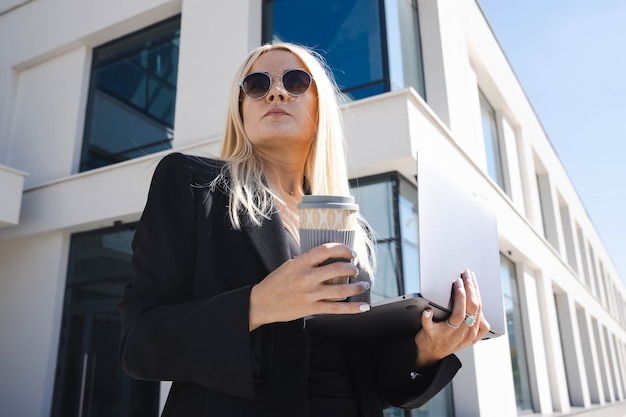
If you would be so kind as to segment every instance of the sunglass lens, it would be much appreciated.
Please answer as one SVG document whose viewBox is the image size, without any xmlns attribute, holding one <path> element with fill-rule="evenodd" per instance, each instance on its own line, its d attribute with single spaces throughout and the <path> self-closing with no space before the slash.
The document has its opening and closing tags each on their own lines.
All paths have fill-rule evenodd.
<svg viewBox="0 0 626 417">
<path fill-rule="evenodd" d="M 311 78 L 309 74 L 304 71 L 300 70 L 290 70 L 283 74 L 282 81 L 284 88 L 292 95 L 298 96 L 303 94 L 307 91 L 310 86 L 311 82 Z"/>
<path fill-rule="evenodd" d="M 260 98 L 264 96 L 268 91 L 270 87 L 271 79 L 267 74 L 261 73 L 252 73 L 245 77 L 242 84 L 242 87 L 247 95 L 252 98 Z"/>
</svg>

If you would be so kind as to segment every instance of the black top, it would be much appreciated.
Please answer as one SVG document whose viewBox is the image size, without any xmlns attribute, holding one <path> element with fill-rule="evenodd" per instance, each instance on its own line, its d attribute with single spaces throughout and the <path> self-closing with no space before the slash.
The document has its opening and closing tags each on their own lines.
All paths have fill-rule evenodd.
<svg viewBox="0 0 626 417">
<path fill-rule="evenodd" d="M 359 410 L 349 368 L 345 355 L 350 353 L 344 351 L 339 344 L 317 335 L 308 334 L 309 342 L 308 410 L 308 417 L 359 417 Z M 286 238 L 288 243 L 292 259 L 301 253 L 300 248 L 293 236 L 285 229 Z"/>
</svg>

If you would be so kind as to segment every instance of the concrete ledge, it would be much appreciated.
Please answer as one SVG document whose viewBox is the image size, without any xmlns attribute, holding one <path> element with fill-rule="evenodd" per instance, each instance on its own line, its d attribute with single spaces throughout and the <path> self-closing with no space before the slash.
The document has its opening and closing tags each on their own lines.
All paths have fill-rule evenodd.
<svg viewBox="0 0 626 417">
<path fill-rule="evenodd" d="M 2 165 L 0 165 L 0 227 L 4 227 L 18 224 L 25 178 L 27 174 L 21 171 Z"/>
</svg>

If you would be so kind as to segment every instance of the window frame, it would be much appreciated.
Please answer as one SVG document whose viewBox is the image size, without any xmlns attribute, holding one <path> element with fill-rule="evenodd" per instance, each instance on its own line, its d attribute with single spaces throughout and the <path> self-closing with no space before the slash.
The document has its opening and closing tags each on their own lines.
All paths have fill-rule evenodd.
<svg viewBox="0 0 626 417">
<path fill-rule="evenodd" d="M 485 154 L 485 161 L 488 176 L 508 195 L 507 175 L 506 170 L 506 151 L 504 141 L 502 137 L 501 125 L 498 113 L 482 89 L 478 88 L 479 96 L 479 104 L 481 119 L 482 135 Z M 489 124 L 489 132 L 485 131 L 485 124 Z M 489 116 L 490 120 L 486 121 L 484 116 Z"/>
<path fill-rule="evenodd" d="M 159 76 L 145 68 L 145 105 L 140 107 L 116 94 L 103 92 L 98 83 L 98 71 L 107 63 L 123 62 L 124 57 L 138 56 L 136 51 L 144 50 L 156 33 L 159 40 L 170 37 L 172 33 L 178 32 L 178 40 L 180 39 L 181 13 L 107 42 L 94 48 L 89 73 L 89 86 L 87 91 L 86 104 L 78 171 L 83 172 L 113 164 L 163 150 L 171 149 L 174 135 L 174 124 L 177 82 L 173 85 L 168 80 L 163 80 L 173 91 L 171 122 L 160 119 L 148 111 L 150 99 L 154 94 L 150 92 L 151 84 L 148 80 Z M 120 151 L 99 157 L 93 154 L 94 144 L 94 131 L 95 127 L 102 116 L 98 114 L 97 106 L 102 105 L 105 101 L 111 103 L 111 107 L 122 111 L 134 120 L 143 120 L 143 124 L 163 131 L 166 135 L 154 141 L 138 144 L 129 143 L 129 147 Z M 119 50 L 100 57 L 98 52 L 117 47 Z M 159 87 L 165 83 L 159 82 L 155 85 Z M 174 32 L 169 32 L 169 26 L 173 27 Z M 178 73 L 178 59 L 175 66 Z"/>
</svg>

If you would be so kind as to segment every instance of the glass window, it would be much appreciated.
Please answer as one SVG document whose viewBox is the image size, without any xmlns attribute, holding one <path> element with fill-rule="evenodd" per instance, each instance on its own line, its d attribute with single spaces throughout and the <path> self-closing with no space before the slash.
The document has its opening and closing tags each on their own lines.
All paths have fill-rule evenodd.
<svg viewBox="0 0 626 417">
<path fill-rule="evenodd" d="M 93 169 L 170 148 L 173 135 L 180 28 L 180 16 L 173 18 L 94 49 L 80 171 Z"/>
<path fill-rule="evenodd" d="M 554 208 L 551 180 L 544 166 L 539 159 L 535 156 L 534 160 L 536 171 L 537 195 L 539 199 L 544 236 L 557 251 L 559 251 L 559 244 L 556 215 Z"/>
<path fill-rule="evenodd" d="M 404 417 L 450 417 L 454 416 L 454 407 L 452 385 L 450 383 L 425 404 L 417 409 L 411 410 L 405 410 Z"/>
<path fill-rule="evenodd" d="M 592 293 L 597 297 L 599 297 L 600 291 L 599 287 L 598 272 L 595 253 L 593 248 L 590 243 L 589 248 L 589 257 L 591 265 L 592 277 Z"/>
<path fill-rule="evenodd" d="M 125 286 L 130 281 L 131 267 L 131 241 L 134 234 L 134 227 L 125 226 L 74 235 L 71 239 L 67 281 L 59 347 L 52 413 L 52 417 L 80 416 L 103 417 L 115 416 L 126 417 L 149 417 L 158 415 L 159 397 L 159 383 L 134 380 L 123 371 L 118 362 L 118 349 L 120 337 L 120 321 L 118 307 Z"/>
<path fill-rule="evenodd" d="M 384 417 L 449 417 L 454 416 L 452 392 L 451 384 L 449 384 L 426 403 L 422 406 L 416 409 L 409 410 L 397 408 L 391 408 L 385 409 L 383 413 Z"/>
<path fill-rule="evenodd" d="M 576 254 L 574 236 L 572 226 L 572 221 L 569 208 L 564 199 L 559 195 L 558 197 L 562 231 L 564 239 L 565 251 L 566 258 L 569 265 L 574 271 L 578 272 L 578 260 Z"/>
<path fill-rule="evenodd" d="M 518 411 L 528 410 L 532 410 L 528 371 L 522 326 L 522 320 L 517 278 L 515 268 L 515 264 L 507 258 L 502 255 L 500 256 L 501 268 L 501 276 L 503 288 L 504 304 L 506 316 L 511 359 L 516 397 Z"/>
<path fill-rule="evenodd" d="M 494 110 L 482 92 L 479 90 L 480 103 L 484 142 L 488 173 L 493 180 L 505 191 L 503 168 L 502 165 L 502 156 L 500 147 L 500 143 L 497 126 L 496 115 Z"/>
<path fill-rule="evenodd" d="M 580 276 L 588 287 L 591 287 L 589 280 L 589 268 L 586 250 L 585 238 L 583 234 L 582 228 L 577 224 L 577 233 L 579 250 L 581 258 L 582 266 L 582 271 L 580 272 Z"/>
<path fill-rule="evenodd" d="M 359 206 L 361 213 L 367 220 L 374 232 L 377 244 L 376 255 L 378 265 L 374 284 L 371 294 L 372 302 L 399 295 L 400 266 L 401 258 L 396 227 L 397 210 L 395 208 L 395 184 L 389 175 L 384 176 L 361 179 L 352 183 L 352 191 Z"/>
<path fill-rule="evenodd" d="M 263 42 L 286 41 L 306 45 L 321 53 L 329 65 L 342 92 L 350 99 L 358 99 L 389 91 L 389 84 L 386 65 L 386 48 L 383 40 L 384 28 L 383 9 L 379 0 L 265 0 L 263 4 Z"/>
<path fill-rule="evenodd" d="M 399 185 L 398 207 L 399 217 L 399 228 L 401 240 L 401 249 L 402 257 L 404 293 L 408 293 L 419 292 L 419 266 L 418 233 L 417 196 L 417 190 L 415 186 L 407 181 L 401 178 Z"/>
</svg>

